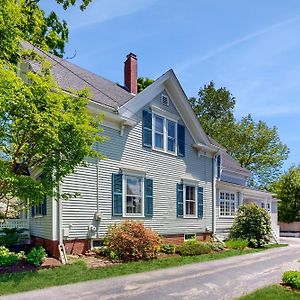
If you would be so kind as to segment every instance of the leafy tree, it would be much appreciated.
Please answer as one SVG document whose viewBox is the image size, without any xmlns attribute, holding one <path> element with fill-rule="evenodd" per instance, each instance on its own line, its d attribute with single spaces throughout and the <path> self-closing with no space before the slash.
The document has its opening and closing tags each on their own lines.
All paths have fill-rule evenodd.
<svg viewBox="0 0 300 300">
<path fill-rule="evenodd" d="M 272 230 L 270 217 L 268 213 L 265 209 L 261 208 L 256 204 L 252 203 L 253 204 L 242 205 L 239 209 L 230 232 L 230 238 L 235 239 L 239 239 L 248 240 L 250 246 L 259 247 L 263 246 L 269 242 L 271 238 L 271 234 Z"/>
<path fill-rule="evenodd" d="M 147 77 L 139 77 L 137 80 L 138 89 L 138 93 L 142 91 L 147 87 L 153 83 L 155 81 L 151 79 L 150 79 Z"/>
<path fill-rule="evenodd" d="M 58 56 L 62 57 L 64 53 L 64 47 L 69 35 L 67 24 L 64 20 L 60 20 L 56 13 L 52 11 L 47 17 L 39 5 L 40 0 L 1 0 L 0 13 L 0 34 L 1 38 L 0 51 L 0 60 L 4 60 L 16 64 L 19 57 L 18 49 L 20 40 L 25 40 L 42 49 L 50 52 Z M 62 4 L 66 10 L 70 5 L 75 5 L 76 1 L 74 0 L 56 0 L 57 3 Z M 83 11 L 92 0 L 82 0 L 80 7 Z"/>
<path fill-rule="evenodd" d="M 101 154 L 92 149 L 92 144 L 99 142 L 103 142 L 104 138 L 99 135 L 99 128 L 100 118 L 89 114 L 87 109 L 88 97 L 88 90 L 73 92 L 76 99 L 68 94 L 62 91 L 52 78 L 49 67 L 46 62 L 41 62 L 41 74 L 31 72 L 27 74 L 30 84 L 26 84 L 16 73 L 13 68 L 0 64 L 0 201 L 5 202 L 8 208 L 12 199 L 21 199 L 30 205 L 41 203 L 46 196 L 54 197 L 58 195 L 57 187 L 64 177 L 73 172 L 76 166 L 81 165 L 85 157 L 96 157 L 101 158 Z M 28 171 L 41 170 L 43 175 L 39 180 L 26 175 Z M 61 194 L 62 199 L 77 195 Z"/>
<path fill-rule="evenodd" d="M 261 121 L 255 122 L 252 117 L 249 115 L 242 118 L 241 121 L 237 122 L 237 129 L 235 132 L 235 142 L 229 149 L 230 154 L 239 161 L 241 165 L 251 171 L 252 176 L 249 180 L 249 184 L 252 186 L 256 186 L 262 188 L 266 188 L 279 177 L 284 160 L 287 159 L 289 151 L 287 146 L 281 142 L 276 126 L 269 128 L 265 122 Z"/>
<path fill-rule="evenodd" d="M 296 167 L 295 166 L 291 167 L 288 171 L 281 176 L 278 181 L 271 186 L 271 190 L 276 193 L 277 198 L 281 200 L 278 205 L 279 213 L 279 220 L 285 222 L 300 221 L 300 165 Z"/>
<path fill-rule="evenodd" d="M 286 145 L 281 142 L 278 132 L 276 127 L 269 128 L 266 123 L 262 121 L 255 122 L 250 114 L 239 121 L 234 118 L 234 109 L 236 101 L 232 94 L 225 88 L 215 88 L 214 82 L 211 82 L 198 92 L 198 98 L 189 98 L 190 102 L 205 132 L 226 148 L 229 154 L 239 161 L 240 165 L 250 170 L 252 175 L 248 183 L 249 185 L 261 188 L 265 188 L 279 176 L 283 162 L 288 156 L 289 151 Z"/>
</svg>

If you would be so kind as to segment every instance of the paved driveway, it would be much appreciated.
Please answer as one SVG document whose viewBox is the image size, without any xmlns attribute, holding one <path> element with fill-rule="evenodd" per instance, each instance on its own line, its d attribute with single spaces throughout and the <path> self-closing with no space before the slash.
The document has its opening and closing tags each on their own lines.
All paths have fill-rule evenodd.
<svg viewBox="0 0 300 300">
<path fill-rule="evenodd" d="M 233 299 L 258 288 L 271 284 L 280 282 L 281 275 L 285 270 L 292 269 L 300 269 L 300 239 L 296 238 L 282 238 L 281 243 L 290 243 L 289 247 L 273 249 L 268 250 L 258 253 L 229 258 L 221 260 L 195 264 L 179 267 L 133 275 L 111 278 L 113 279 L 98 280 L 63 286 L 50 288 L 3 297 L 0 299 L 28 299 L 32 300 L 37 299 L 53 299 L 57 300 L 80 299 L 160 299 Z"/>
</svg>

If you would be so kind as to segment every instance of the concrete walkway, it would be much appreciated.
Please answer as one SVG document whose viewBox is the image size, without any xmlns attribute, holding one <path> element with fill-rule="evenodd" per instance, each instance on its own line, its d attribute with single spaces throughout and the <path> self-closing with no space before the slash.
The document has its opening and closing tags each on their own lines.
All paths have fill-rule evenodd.
<svg viewBox="0 0 300 300">
<path fill-rule="evenodd" d="M 50 288 L 3 297 L 0 299 L 28 299 L 32 300 L 37 299 L 62 299 L 64 300 L 73 299 L 155 299 L 159 300 L 164 299 L 233 299 L 261 287 L 271 284 L 280 282 L 282 273 L 287 270 L 292 269 L 300 270 L 300 238 L 282 238 L 280 243 L 289 243 L 289 247 L 270 249 L 259 253 L 251 254 L 204 263 L 200 263 L 173 268 L 126 276 L 119 277 L 103 280 L 98 280 L 63 286 Z"/>
</svg>

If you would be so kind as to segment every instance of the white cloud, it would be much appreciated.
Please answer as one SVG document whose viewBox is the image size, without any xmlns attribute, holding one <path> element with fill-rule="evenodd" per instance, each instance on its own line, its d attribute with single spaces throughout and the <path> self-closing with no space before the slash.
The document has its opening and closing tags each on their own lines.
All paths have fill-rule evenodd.
<svg viewBox="0 0 300 300">
<path fill-rule="evenodd" d="M 70 14 L 67 19 L 70 27 L 73 30 L 80 29 L 89 26 L 101 23 L 123 16 L 132 14 L 138 11 L 143 10 L 149 7 L 154 4 L 158 0 L 98 0 L 94 0 L 82 14 L 78 9 L 73 11 L 71 16 Z"/>
</svg>

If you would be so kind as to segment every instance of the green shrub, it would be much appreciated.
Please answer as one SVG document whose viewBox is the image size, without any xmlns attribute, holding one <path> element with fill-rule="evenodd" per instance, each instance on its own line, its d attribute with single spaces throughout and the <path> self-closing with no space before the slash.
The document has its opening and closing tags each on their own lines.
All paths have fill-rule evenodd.
<svg viewBox="0 0 300 300">
<path fill-rule="evenodd" d="M 270 242 L 272 229 L 271 228 L 271 222 L 270 217 L 268 213 L 265 209 L 261 208 L 256 204 L 252 203 L 252 204 L 243 205 L 239 209 L 230 233 L 230 239 L 242 239 L 248 241 L 249 246 L 256 247 L 261 247 Z"/>
<path fill-rule="evenodd" d="M 10 250 L 4 246 L 0 246 L 0 266 L 9 266 L 15 264 L 18 260 L 19 259 L 17 255 L 13 252 L 10 252 Z"/>
<path fill-rule="evenodd" d="M 298 271 L 290 271 L 292 270 L 285 272 L 282 277 L 282 279 L 284 283 L 295 288 L 300 289 L 300 272 Z"/>
<path fill-rule="evenodd" d="M 212 251 L 217 252 L 223 251 L 225 247 L 224 248 L 224 244 L 220 242 L 210 241 L 211 242 L 207 242 L 207 245 L 210 247 Z"/>
<path fill-rule="evenodd" d="M 194 256 L 203 254 L 207 254 L 212 252 L 211 247 L 206 243 L 199 242 L 195 240 L 190 240 L 192 241 L 187 241 L 180 245 L 181 246 L 176 247 L 176 253 L 177 253 L 182 256 Z"/>
<path fill-rule="evenodd" d="M 247 240 L 237 239 L 231 239 L 233 240 L 229 240 L 225 241 L 225 244 L 227 248 L 232 249 L 237 249 L 241 250 L 245 249 L 248 245 L 248 241 Z"/>
<path fill-rule="evenodd" d="M 174 254 L 175 252 L 176 246 L 173 244 L 164 244 L 160 247 L 160 251 L 166 254 Z"/>
<path fill-rule="evenodd" d="M 29 229 L 21 228 L 4 228 L 0 229 L 0 245 L 2 245 L 9 248 L 15 245 L 19 242 L 20 236 L 20 234 L 28 230 Z"/>
<path fill-rule="evenodd" d="M 35 247 L 28 253 L 26 258 L 29 263 L 35 265 L 33 266 L 39 267 L 45 259 L 47 256 L 45 249 L 41 246 L 36 246 L 38 247 Z"/>
<path fill-rule="evenodd" d="M 146 260 L 156 258 L 157 256 L 158 247 L 160 242 L 159 236 L 153 231 L 144 227 L 144 226 L 141 222 L 129 220 L 126 220 L 120 224 L 111 226 L 110 227 L 104 239 L 104 245 L 108 247 L 106 249 L 109 258 L 118 259 L 125 261 L 133 261 L 142 259 Z"/>
</svg>

